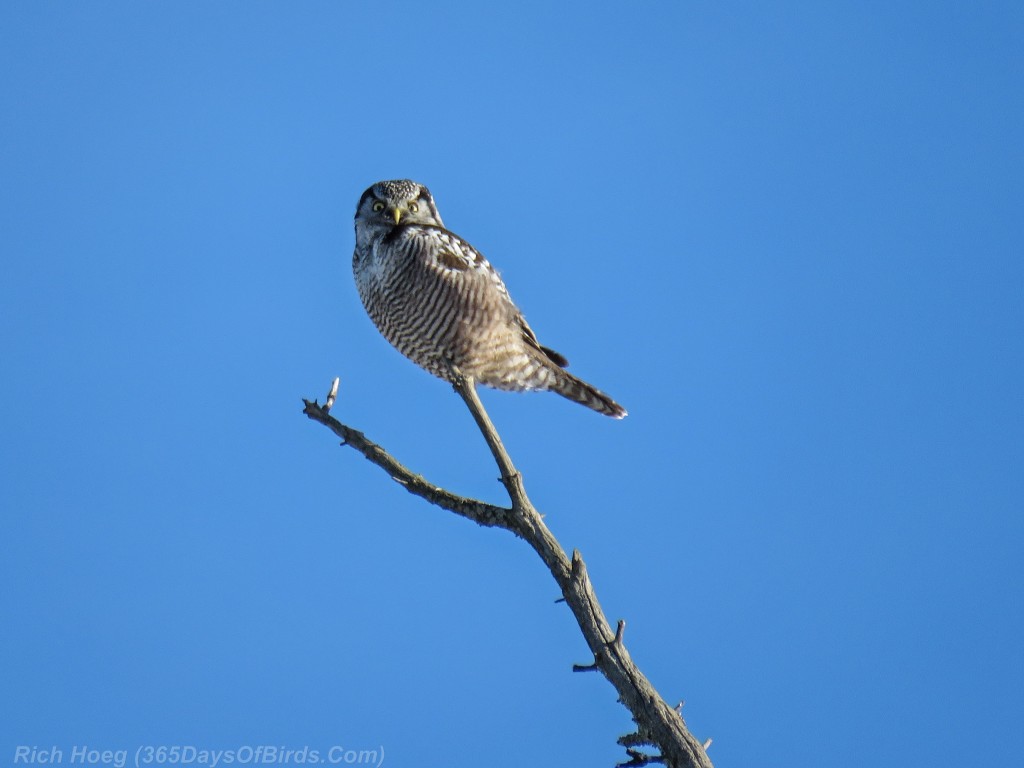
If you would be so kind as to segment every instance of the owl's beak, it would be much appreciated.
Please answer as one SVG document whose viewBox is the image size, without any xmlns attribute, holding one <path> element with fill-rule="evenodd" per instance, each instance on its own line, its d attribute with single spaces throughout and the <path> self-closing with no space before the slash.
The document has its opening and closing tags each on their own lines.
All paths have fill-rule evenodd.
<svg viewBox="0 0 1024 768">
<path fill-rule="evenodd" d="M 396 207 L 392 212 L 396 226 L 400 223 L 402 213 L 401 209 Z"/>
</svg>

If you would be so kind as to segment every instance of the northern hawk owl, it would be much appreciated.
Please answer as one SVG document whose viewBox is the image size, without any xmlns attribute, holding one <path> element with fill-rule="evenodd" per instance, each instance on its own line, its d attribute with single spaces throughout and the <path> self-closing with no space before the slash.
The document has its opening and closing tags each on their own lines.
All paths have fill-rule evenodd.
<svg viewBox="0 0 1024 768">
<path fill-rule="evenodd" d="M 560 354 L 542 345 L 509 295 L 500 276 L 479 251 L 445 227 L 428 188 L 409 180 L 381 181 L 364 191 L 356 209 L 353 269 L 358 291 L 368 314 L 385 338 L 401 353 L 432 374 L 451 382 L 458 374 L 503 391 L 549 390 L 604 414 L 621 419 L 627 411 L 602 392 L 564 370 L 567 360 Z"/>
</svg>

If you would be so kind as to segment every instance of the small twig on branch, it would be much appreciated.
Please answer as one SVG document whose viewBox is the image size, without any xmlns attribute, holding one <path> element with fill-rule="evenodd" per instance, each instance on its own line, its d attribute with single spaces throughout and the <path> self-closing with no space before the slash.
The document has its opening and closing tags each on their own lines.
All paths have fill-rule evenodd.
<svg viewBox="0 0 1024 768">
<path fill-rule="evenodd" d="M 638 732 L 635 732 L 621 736 L 617 739 L 617 743 L 625 747 L 648 746 L 653 746 L 652 742 L 648 739 L 644 737 Z"/>
<path fill-rule="evenodd" d="M 622 643 L 625 625 L 625 621 L 620 619 L 618 622 L 617 627 L 616 633 L 614 638 L 609 645 L 617 645 L 621 647 Z"/>
<path fill-rule="evenodd" d="M 626 751 L 631 758 L 628 762 L 618 764 L 617 768 L 639 768 L 651 764 L 665 764 L 664 758 L 659 755 L 648 755 L 632 749 L 627 748 Z"/>
<path fill-rule="evenodd" d="M 467 405 L 495 460 L 511 502 L 511 508 L 507 509 L 457 495 L 431 484 L 405 467 L 383 449 L 360 432 L 342 424 L 329 414 L 338 390 L 336 380 L 325 406 L 305 400 L 304 414 L 329 428 L 348 445 L 385 471 L 410 492 L 434 504 L 486 526 L 501 527 L 524 539 L 545 563 L 560 589 L 564 600 L 571 610 L 594 657 L 592 665 L 573 665 L 573 672 L 600 671 L 616 689 L 620 700 L 630 711 L 645 744 L 656 746 L 660 755 L 646 755 L 633 749 L 626 749 L 631 759 L 625 766 L 642 766 L 652 763 L 662 763 L 673 768 L 712 768 L 704 748 L 687 729 L 679 712 L 669 707 L 633 662 L 623 642 L 625 622 L 621 619 L 614 634 L 598 601 L 581 555 L 575 549 L 570 560 L 526 495 L 521 474 L 516 469 L 480 400 L 472 379 L 456 374 L 454 388 Z"/>
<path fill-rule="evenodd" d="M 335 377 L 324 404 L 323 409 L 325 413 L 330 411 L 334 404 L 337 396 L 340 382 L 340 377 Z"/>
</svg>

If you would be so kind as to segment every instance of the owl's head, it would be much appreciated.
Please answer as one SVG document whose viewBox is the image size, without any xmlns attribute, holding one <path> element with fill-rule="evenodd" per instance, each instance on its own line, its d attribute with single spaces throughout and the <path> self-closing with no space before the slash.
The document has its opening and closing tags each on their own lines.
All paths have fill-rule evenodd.
<svg viewBox="0 0 1024 768">
<path fill-rule="evenodd" d="M 357 230 L 362 226 L 373 229 L 380 228 L 390 228 L 400 224 L 408 224 L 412 223 L 443 226 L 441 219 L 434 201 L 429 191 L 425 186 L 409 180 L 392 180 L 378 182 L 367 189 L 363 194 L 357 207 L 355 218 Z"/>
</svg>

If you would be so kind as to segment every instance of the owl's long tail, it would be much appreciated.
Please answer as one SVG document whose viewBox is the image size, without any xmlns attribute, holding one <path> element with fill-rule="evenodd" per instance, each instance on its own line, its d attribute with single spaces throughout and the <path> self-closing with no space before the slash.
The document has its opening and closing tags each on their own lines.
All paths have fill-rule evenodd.
<svg viewBox="0 0 1024 768">
<path fill-rule="evenodd" d="M 563 369 L 551 367 L 549 371 L 554 374 L 548 386 L 550 390 L 568 399 L 588 407 L 600 413 L 619 419 L 627 415 L 627 410 L 617 403 L 609 396 Z"/>
</svg>

